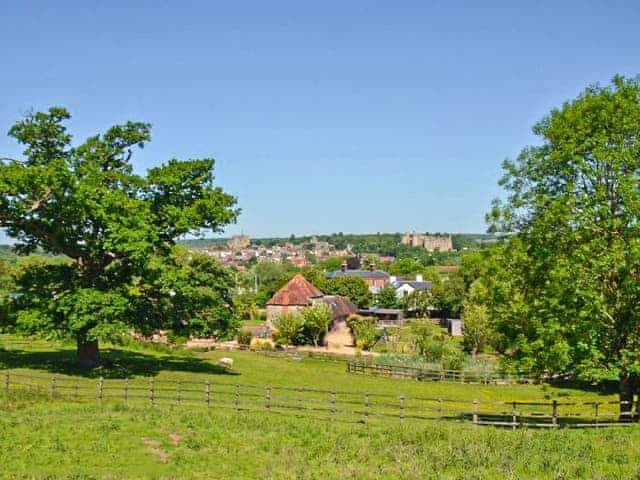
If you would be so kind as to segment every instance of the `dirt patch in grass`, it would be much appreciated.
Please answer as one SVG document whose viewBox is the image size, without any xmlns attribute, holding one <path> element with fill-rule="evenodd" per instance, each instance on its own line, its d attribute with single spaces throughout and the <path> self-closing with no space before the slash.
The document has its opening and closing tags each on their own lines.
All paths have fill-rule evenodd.
<svg viewBox="0 0 640 480">
<path fill-rule="evenodd" d="M 155 447 L 159 446 L 163 443 L 159 440 L 153 439 L 146 437 L 142 437 L 141 440 L 144 445 Z"/>
<path fill-rule="evenodd" d="M 171 441 L 173 445 L 177 446 L 182 439 L 183 437 L 180 435 L 176 433 L 169 433 L 169 438 Z"/>
</svg>

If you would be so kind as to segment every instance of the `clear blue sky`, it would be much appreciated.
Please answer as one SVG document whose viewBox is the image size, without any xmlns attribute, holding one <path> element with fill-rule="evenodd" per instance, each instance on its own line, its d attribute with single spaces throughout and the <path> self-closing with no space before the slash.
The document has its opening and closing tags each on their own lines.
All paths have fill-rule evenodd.
<svg viewBox="0 0 640 480">
<path fill-rule="evenodd" d="M 70 128 L 78 140 L 129 118 L 153 123 L 153 142 L 133 159 L 139 172 L 173 157 L 188 158 L 211 156 L 217 159 L 217 178 L 225 190 L 237 195 L 244 214 L 227 232 L 264 236 L 330 232 L 425 231 L 484 232 L 484 214 L 499 191 L 500 162 L 534 141 L 530 127 L 551 108 L 576 95 L 589 83 L 606 82 L 616 73 L 640 74 L 640 1 L 485 2 L 411 1 L 234 2 L 190 1 L 13 1 L 0 2 L 0 61 L 0 128 L 4 133 L 25 111 L 63 105 L 75 115 Z M 0 136 L 0 154 L 17 155 L 20 149 L 4 134 Z"/>
</svg>

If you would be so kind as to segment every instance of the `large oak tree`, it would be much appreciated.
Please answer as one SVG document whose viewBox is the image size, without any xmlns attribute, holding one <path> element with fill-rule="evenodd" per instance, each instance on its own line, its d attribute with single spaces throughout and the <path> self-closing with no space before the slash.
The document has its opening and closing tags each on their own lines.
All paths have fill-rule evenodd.
<svg viewBox="0 0 640 480">
<path fill-rule="evenodd" d="M 176 239 L 185 234 L 203 229 L 217 232 L 237 218 L 236 199 L 214 185 L 214 159 L 182 160 L 173 159 L 142 176 L 134 173 L 131 161 L 135 147 L 143 147 L 150 139 L 150 124 L 131 122 L 109 128 L 104 134 L 93 136 L 75 146 L 64 124 L 71 117 L 64 108 L 52 108 L 45 112 L 29 114 L 11 128 L 9 135 L 25 146 L 23 157 L 16 159 L 3 158 L 0 162 L 0 223 L 17 242 L 18 252 L 28 253 L 39 249 L 62 259 L 55 262 L 37 262 L 22 271 L 17 283 L 21 293 L 15 325 L 22 330 L 73 337 L 77 340 L 79 364 L 90 366 L 99 362 L 98 341 L 133 330 L 145 332 L 160 328 L 202 333 L 222 332 L 228 327 L 230 303 L 225 272 L 212 261 L 175 250 Z"/>
<path fill-rule="evenodd" d="M 622 414 L 631 412 L 634 393 L 639 389 L 640 360 L 640 80 L 616 76 L 610 86 L 590 86 L 578 97 L 554 110 L 533 128 L 542 143 L 524 149 L 516 160 L 504 162 L 505 175 L 500 183 L 509 193 L 507 201 L 496 204 L 491 217 L 501 231 L 510 233 L 510 240 L 497 249 L 499 262 L 489 276 L 493 301 L 492 314 L 501 338 L 501 348 L 524 367 L 552 372 L 572 372 L 581 377 L 595 379 L 615 375 L 619 378 Z"/>
</svg>

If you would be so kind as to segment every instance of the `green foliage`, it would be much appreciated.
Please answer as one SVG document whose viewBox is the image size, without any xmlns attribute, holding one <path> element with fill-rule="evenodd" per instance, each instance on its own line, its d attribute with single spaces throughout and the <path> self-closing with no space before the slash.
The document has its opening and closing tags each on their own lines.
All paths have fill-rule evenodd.
<svg viewBox="0 0 640 480">
<path fill-rule="evenodd" d="M 440 282 L 434 284 L 431 291 L 433 298 L 435 307 L 438 311 L 440 316 L 447 318 L 458 318 L 461 314 L 466 293 L 466 287 L 463 275 L 459 270 L 449 274 L 448 278 L 444 279 Z"/>
<path fill-rule="evenodd" d="M 55 107 L 46 112 L 31 113 L 13 126 L 8 134 L 25 146 L 24 159 L 0 161 L 0 226 L 18 241 L 16 250 L 25 254 L 40 249 L 45 253 L 63 257 L 62 261 L 46 264 L 40 261 L 22 265 L 18 274 L 18 290 L 22 295 L 16 321 L 20 328 L 46 335 L 72 336 L 82 345 L 118 336 L 132 327 L 143 332 L 158 328 L 169 328 L 181 332 L 222 332 L 228 329 L 230 300 L 227 295 L 227 278 L 220 269 L 204 258 L 179 256 L 171 249 L 179 236 L 202 229 L 219 232 L 237 217 L 236 200 L 213 184 L 213 159 L 181 161 L 173 159 L 161 166 L 151 169 L 145 177 L 134 174 L 130 161 L 136 146 L 142 148 L 150 139 L 150 125 L 132 122 L 112 127 L 103 134 L 91 137 L 81 144 L 73 147 L 64 123 L 71 117 L 65 109 Z M 211 288 L 204 284 L 213 280 Z"/>
<path fill-rule="evenodd" d="M 433 324 L 429 321 L 416 321 L 411 324 L 411 331 L 413 338 L 413 349 L 415 353 L 421 356 L 428 362 L 442 362 L 447 369 L 460 369 L 464 361 L 464 355 L 457 344 L 452 341 L 441 329 Z"/>
<path fill-rule="evenodd" d="M 258 307 L 256 295 L 253 292 L 247 291 L 233 297 L 234 309 L 237 316 L 242 320 L 253 320 L 258 314 Z"/>
<path fill-rule="evenodd" d="M 269 299 L 297 273 L 298 269 L 294 266 L 288 263 L 260 262 L 253 267 L 251 273 L 257 276 L 257 280 L 259 288 L 255 296 L 255 302 L 260 308 L 264 308 Z"/>
<path fill-rule="evenodd" d="M 622 393 L 627 400 L 638 390 L 640 367 L 640 223 L 640 191 L 638 184 L 640 161 L 640 80 L 616 76 L 610 86 L 590 86 L 577 98 L 554 110 L 533 128 L 541 141 L 540 145 L 525 148 L 515 161 L 504 161 L 505 174 L 500 183 L 509 192 L 505 203 L 496 202 L 490 217 L 498 231 L 511 233 L 510 240 L 496 252 L 497 260 L 487 284 L 495 293 L 489 304 L 490 312 L 502 337 L 501 349 L 520 364 L 554 372 L 572 370 L 586 377 L 596 378 L 614 373 L 620 376 Z"/>
<path fill-rule="evenodd" d="M 379 290 L 379 291 L 375 296 L 375 302 L 378 307 L 385 308 L 396 308 L 398 305 L 398 301 L 395 289 L 391 287 L 386 287 Z"/>
<path fill-rule="evenodd" d="M 416 290 L 406 295 L 405 295 L 397 301 L 398 307 L 403 309 L 406 316 L 418 317 L 419 318 L 429 317 L 434 303 L 434 299 L 430 290 Z"/>
<path fill-rule="evenodd" d="M 306 339 L 310 338 L 314 346 L 318 347 L 321 341 L 327 333 L 333 318 L 333 312 L 331 307 L 325 303 L 318 303 L 302 310 L 301 315 L 303 319 L 303 327 L 302 334 Z"/>
<path fill-rule="evenodd" d="M 468 297 L 464 304 L 464 310 L 462 316 L 464 330 L 463 345 L 466 351 L 470 352 L 474 358 L 484 347 L 490 344 L 494 336 L 486 303 L 489 294 L 485 285 L 481 280 L 476 280 L 471 286 Z"/>
<path fill-rule="evenodd" d="M 371 295 L 366 281 L 360 277 L 339 277 L 328 279 L 321 277 L 317 277 L 314 284 L 324 293 L 328 295 L 335 295 L 344 296 L 350 299 L 354 304 L 360 308 L 365 308 L 369 306 L 371 302 Z"/>
<path fill-rule="evenodd" d="M 283 345 L 285 346 L 297 344 L 299 338 L 302 333 L 304 325 L 304 319 L 299 312 L 293 312 L 289 313 L 282 313 L 274 317 L 273 323 L 276 330 L 272 335 L 274 342 L 278 345 Z"/>
<path fill-rule="evenodd" d="M 239 345 L 249 346 L 250 345 L 253 338 L 253 334 L 251 330 L 243 328 L 237 331 L 237 340 Z"/>
<path fill-rule="evenodd" d="M 357 315 L 351 315 L 347 320 L 347 326 L 351 331 L 356 347 L 362 350 L 371 350 L 374 346 L 380 337 L 380 332 L 376 329 L 377 322 L 376 318 Z"/>
<path fill-rule="evenodd" d="M 276 330 L 272 335 L 274 341 L 280 345 L 310 345 L 319 346 L 331 323 L 333 316 L 331 307 L 324 303 L 319 303 L 295 312 L 282 313 L 276 316 L 273 321 Z"/>
</svg>

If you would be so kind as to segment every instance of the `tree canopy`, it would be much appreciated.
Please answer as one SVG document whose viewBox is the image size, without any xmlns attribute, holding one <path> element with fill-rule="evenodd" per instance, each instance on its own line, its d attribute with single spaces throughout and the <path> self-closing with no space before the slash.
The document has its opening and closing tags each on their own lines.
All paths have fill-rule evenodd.
<svg viewBox="0 0 640 480">
<path fill-rule="evenodd" d="M 127 121 L 74 146 L 65 124 L 71 115 L 64 108 L 54 107 L 47 111 L 29 114 L 10 129 L 9 135 L 25 146 L 22 159 L 1 159 L 0 164 L 0 225 L 17 241 L 16 248 L 21 254 L 38 250 L 61 257 L 59 262 L 35 264 L 24 268 L 18 282 L 20 291 L 26 293 L 16 319 L 18 328 L 41 333 L 72 336 L 77 339 L 79 361 L 89 366 L 98 360 L 98 341 L 132 329 L 144 332 L 152 328 L 176 328 L 206 332 L 222 331 L 227 327 L 229 303 L 224 271 L 210 260 L 174 251 L 175 240 L 185 234 L 206 230 L 220 232 L 237 217 L 236 199 L 214 184 L 214 159 L 172 160 L 149 170 L 145 176 L 135 174 L 131 160 L 136 147 L 142 148 L 150 139 L 150 124 Z"/>
<path fill-rule="evenodd" d="M 503 162 L 505 174 L 500 183 L 509 194 L 505 201 L 495 203 L 491 216 L 496 231 L 508 233 L 509 241 L 496 250 L 497 259 L 490 274 L 491 315 L 501 336 L 501 348 L 522 366 L 551 372 L 572 371 L 583 377 L 597 378 L 613 375 L 619 376 L 622 400 L 630 401 L 637 390 L 640 371 L 640 129 L 640 80 L 616 76 L 609 86 L 590 86 L 578 97 L 554 110 L 533 128 L 542 143 L 524 149 L 516 160 Z"/>
</svg>

